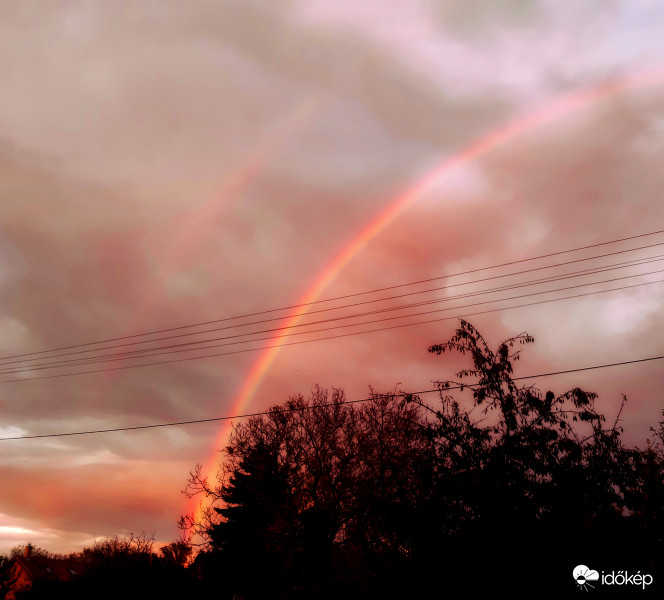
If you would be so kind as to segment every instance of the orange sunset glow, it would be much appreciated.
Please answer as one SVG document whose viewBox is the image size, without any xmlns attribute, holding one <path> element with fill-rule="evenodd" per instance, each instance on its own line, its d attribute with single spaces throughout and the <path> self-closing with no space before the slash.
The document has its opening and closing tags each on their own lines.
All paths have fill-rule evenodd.
<svg viewBox="0 0 664 600">
<path fill-rule="evenodd" d="M 211 499 L 182 493 L 193 470 L 213 484 L 233 431 L 254 414 L 320 388 L 342 390 L 349 401 L 365 400 L 373 393 L 426 392 L 468 365 L 468 356 L 427 352 L 452 337 L 462 318 L 471 322 L 492 345 L 526 332 L 535 338 L 515 364 L 515 376 L 539 375 L 527 383 L 560 393 L 576 386 L 597 393 L 596 408 L 621 426 L 625 445 L 643 447 L 662 417 L 664 261 L 664 173 L 659 166 L 664 148 L 664 7 L 656 3 L 457 0 L 257 2 L 9 3 L 2 21 L 0 164 L 0 555 L 27 544 L 65 555 L 113 538 L 145 533 L 160 547 L 181 537 L 180 517 L 201 520 Z"/>
</svg>

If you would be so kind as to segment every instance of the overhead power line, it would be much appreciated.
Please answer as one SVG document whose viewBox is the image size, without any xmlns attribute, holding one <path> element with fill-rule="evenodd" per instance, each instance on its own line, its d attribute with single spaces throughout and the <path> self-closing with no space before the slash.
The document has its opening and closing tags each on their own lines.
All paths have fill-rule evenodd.
<svg viewBox="0 0 664 600">
<path fill-rule="evenodd" d="M 426 300 L 421 302 L 348 315 L 317 321 L 292 325 L 278 337 L 289 337 L 364 325 L 435 313 L 443 311 L 461 309 L 486 304 L 557 292 L 659 273 L 664 270 L 658 270 L 599 281 L 591 281 L 578 285 L 505 298 L 498 298 L 487 301 L 415 313 L 406 314 L 356 323 L 340 324 L 319 329 L 291 331 L 299 328 L 374 315 L 446 302 L 543 284 L 623 268 L 623 266 L 601 267 L 595 270 L 578 272 L 500 287 L 453 296 Z M 273 334 L 265 337 L 241 340 L 237 338 L 266 333 L 282 332 L 285 328 L 273 328 L 264 330 L 164 346 L 126 352 L 60 361 L 31 364 L 0 368 L 0 376 L 11 374 L 102 363 L 117 360 L 139 359 L 169 354 L 221 347 L 274 339 Z M 645 264 L 662 260 L 661 258 L 642 260 L 639 264 Z M 209 346 L 201 345 L 211 342 L 217 342 L 224 340 L 235 340 Z M 156 350 L 165 350 L 165 352 L 151 352 Z M 627 266 L 636 266 L 632 263 Z"/>
<path fill-rule="evenodd" d="M 130 365 L 85 371 L 27 378 L 0 380 L 0 383 L 15 383 L 29 381 L 60 378 L 88 374 L 107 372 L 190 361 L 221 356 L 231 355 L 267 349 L 346 337 L 434 323 L 449 320 L 532 306 L 616 291 L 631 289 L 664 282 L 664 279 L 654 281 L 602 290 L 576 294 L 559 298 L 549 299 L 451 316 L 367 330 L 292 342 L 281 342 L 271 345 L 192 357 L 174 359 L 134 365 Z M 528 294 L 505 299 L 490 301 L 494 302 L 508 300 L 575 288 L 584 287 L 590 284 L 583 284 L 579 286 L 571 286 L 557 290 Z M 356 326 L 404 317 L 402 316 L 356 324 Z M 340 328 L 338 326 L 305 332 L 310 333 Z M 434 313 L 450 309 L 441 309 L 409 316 Z M 221 346 L 198 347 L 197 350 Z M 489 302 L 480 302 L 469 306 L 485 304 Z M 93 363 L 81 363 L 73 366 L 80 366 Z"/>
<path fill-rule="evenodd" d="M 90 349 L 78 350 L 34 358 L 17 359 L 0 363 L 0 375 L 44 368 L 51 368 L 108 362 L 114 359 L 127 359 L 154 356 L 153 351 L 174 348 L 189 348 L 174 351 L 188 351 L 198 349 L 205 343 L 216 341 L 242 338 L 263 333 L 282 331 L 284 327 L 245 332 L 221 337 L 202 339 L 176 344 L 149 347 L 108 354 L 50 361 L 70 356 L 89 354 L 147 343 L 163 341 L 214 332 L 253 326 L 269 322 L 282 321 L 281 317 L 211 329 L 202 331 Z M 430 299 L 402 305 L 384 307 L 360 313 L 346 314 L 322 320 L 297 323 L 287 327 L 288 331 L 292 329 L 300 329 L 314 325 L 352 319 L 359 317 L 396 311 L 493 293 L 606 272 L 613 270 L 642 265 L 662 260 L 664 255 L 656 255 L 650 257 L 633 259 L 619 263 L 591 267 L 575 272 L 553 275 L 538 279 L 441 298 Z M 484 281 L 517 275 L 594 259 L 599 257 L 590 257 L 524 271 L 504 274 L 488 278 L 455 284 L 352 304 L 309 312 L 307 316 L 319 312 L 337 311 L 360 305 L 373 304 L 389 300 L 438 291 L 465 285 L 470 285 Z M 271 338 L 260 338 L 256 340 L 241 340 L 233 343 L 244 343 Z M 286 335 L 299 335 L 307 332 L 303 331 Z"/>
<path fill-rule="evenodd" d="M 433 282 L 448 278 L 471 274 L 512 265 L 521 264 L 550 257 L 557 256 L 646 237 L 661 234 L 664 230 L 658 230 L 652 232 L 636 235 L 540 255 L 446 275 L 349 294 L 310 302 L 254 312 L 235 316 L 212 320 L 125 336 L 104 339 L 85 343 L 59 347 L 41 351 L 13 355 L 0 358 L 0 361 L 62 351 L 77 348 L 87 347 L 110 342 L 134 339 L 151 335 L 198 327 L 212 324 L 259 316 L 282 311 L 293 310 L 323 303 L 347 299 L 384 291 L 392 290 L 420 284 Z M 634 250 L 624 250 L 628 252 Z"/>
<path fill-rule="evenodd" d="M 332 406 L 336 404 L 354 404 L 371 401 L 375 398 L 364 398 L 355 400 L 348 400 L 336 403 L 326 403 L 314 406 L 300 407 L 275 407 L 267 411 L 260 411 L 228 416 L 144 425 L 93 430 L 19 436 L 0 438 L 1 441 L 53 438 L 143 430 L 223 421 L 268 415 L 271 411 L 284 412 L 292 412 Z M 557 371 L 511 378 L 515 381 L 567 374 L 639 363 L 664 359 L 664 355 L 644 358 Z M 439 392 L 438 388 L 411 392 L 406 392 L 391 394 L 380 394 L 376 397 L 400 397 Z M 446 388 L 446 392 L 452 390 L 477 387 L 479 384 L 470 383 Z"/>
</svg>

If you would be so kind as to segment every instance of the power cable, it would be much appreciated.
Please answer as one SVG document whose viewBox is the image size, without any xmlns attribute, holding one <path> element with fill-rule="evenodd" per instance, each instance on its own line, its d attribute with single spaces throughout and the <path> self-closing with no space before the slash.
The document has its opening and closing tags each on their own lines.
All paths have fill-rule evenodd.
<svg viewBox="0 0 664 600">
<path fill-rule="evenodd" d="M 317 405 L 304 407 L 274 407 L 270 410 L 229 416 L 145 425 L 72 432 L 65 432 L 0 438 L 0 441 L 53 438 L 61 437 L 98 434 L 151 429 L 222 421 L 248 418 L 266 415 L 276 412 L 293 412 L 333 406 L 339 404 L 354 404 L 371 401 L 376 397 L 353 400 L 349 400 L 336 403 L 325 403 Z M 514 381 L 559 375 L 645 362 L 664 359 L 664 355 L 585 367 L 510 378 Z M 378 394 L 377 397 L 399 397 L 419 395 L 441 391 L 437 388 L 414 392 L 406 392 L 394 394 Z M 465 384 L 461 386 L 451 386 L 444 391 L 476 387 L 480 384 Z"/>
<path fill-rule="evenodd" d="M 388 308 L 291 326 L 280 337 L 288 337 L 333 330 L 429 314 L 442 311 L 472 307 L 478 305 L 522 298 L 530 296 L 556 292 L 653 274 L 663 271 L 659 270 L 620 277 L 607 280 L 583 283 L 579 285 L 506 298 L 495 299 L 488 301 L 423 312 L 399 315 L 393 317 L 303 331 L 290 332 L 294 328 L 328 323 L 341 320 L 424 306 L 461 299 L 563 280 L 570 278 L 609 271 L 624 267 L 609 266 L 597 269 L 589 272 L 585 271 L 516 284 L 439 299 L 432 299 L 417 303 Z M 265 333 L 283 332 L 283 327 L 266 330 L 207 339 L 184 343 L 119 353 L 47 363 L 38 363 L 0 369 L 0 376 L 24 372 L 110 362 L 114 360 L 131 360 L 181 352 L 193 351 L 273 339 L 275 336 L 241 340 L 236 338 Z M 200 346 L 204 344 L 224 340 L 237 340 L 211 346 Z M 658 258 L 641 261 L 639 265 L 662 260 Z M 166 352 L 151 352 L 155 350 L 166 350 Z"/>
<path fill-rule="evenodd" d="M 97 348 L 57 354 L 38 358 L 13 360 L 0 365 L 0 374 L 34 370 L 45 365 L 54 365 L 65 366 L 103 362 L 117 357 L 140 358 L 143 353 L 178 347 L 195 346 L 208 342 L 226 339 L 234 339 L 268 332 L 281 331 L 283 327 L 243 333 L 234 335 L 200 340 L 178 344 L 137 349 L 125 352 L 94 356 L 86 358 L 52 362 L 35 362 L 41 360 L 47 360 L 131 346 L 138 344 L 160 341 L 243 327 L 247 327 L 273 321 L 282 321 L 281 317 L 249 323 L 205 330 L 203 331 Z M 462 294 L 441 299 L 436 298 L 394 307 L 386 307 L 366 312 L 334 317 L 319 321 L 299 323 L 288 326 L 288 330 L 319 324 L 428 305 L 463 298 L 471 297 L 533 285 L 600 273 L 630 266 L 637 266 L 659 261 L 664 255 L 657 255 L 653 257 L 641 258 L 603 266 L 593 267 L 570 273 L 555 275 L 520 283 Z M 507 277 L 533 271 L 580 262 L 576 260 L 549 266 L 472 281 L 435 288 L 400 295 L 315 311 L 307 314 L 337 310 L 409 296 L 442 290 L 463 285 L 469 285 L 492 279 Z M 236 343 L 243 343 L 250 340 L 245 340 Z"/>
<path fill-rule="evenodd" d="M 250 313 L 170 328 L 155 330 L 138 334 L 105 339 L 92 342 L 61 347 L 35 352 L 14 355 L 2 357 L 0 361 L 55 352 L 59 351 L 96 345 L 103 343 L 137 338 L 156 334 L 202 326 L 210 324 L 263 315 L 276 312 L 301 308 L 318 304 L 351 298 L 378 292 L 391 290 L 405 287 L 484 271 L 507 266 L 524 263 L 551 257 L 632 240 L 664 233 L 664 229 L 655 231 L 560 251 L 512 261 L 452 274 L 396 285 L 320 300 Z"/>
<path fill-rule="evenodd" d="M 479 315 L 554 302 L 622 290 L 635 288 L 664 282 L 664 279 L 649 282 L 590 292 L 557 298 L 521 304 L 452 316 L 392 326 L 317 338 L 292 342 L 285 342 L 270 346 L 265 346 L 193 357 L 182 358 L 135 365 L 130 365 L 85 371 L 27 378 L 0 380 L 0 383 L 16 383 L 29 381 L 60 378 L 81 375 L 107 372 L 182 362 L 243 353 L 280 347 L 347 337 L 408 327 Z M 526 294 L 511 299 L 535 295 L 539 294 Z M 572 286 L 564 289 L 578 288 L 583 286 Z M 442 311 L 437 310 L 422 314 Z M 552 293 L 548 291 L 538 293 Z M 487 304 L 483 302 L 478 304 Z"/>
</svg>

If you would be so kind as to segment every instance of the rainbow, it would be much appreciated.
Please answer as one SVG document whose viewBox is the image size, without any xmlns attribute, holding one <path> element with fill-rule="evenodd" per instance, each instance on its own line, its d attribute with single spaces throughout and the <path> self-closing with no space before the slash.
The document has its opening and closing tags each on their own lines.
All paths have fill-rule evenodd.
<svg viewBox="0 0 664 600">
<path fill-rule="evenodd" d="M 125 329 L 125 335 L 131 335 L 143 328 L 148 316 L 156 302 L 164 293 L 163 284 L 188 267 L 200 243 L 211 235 L 217 225 L 218 219 L 233 201 L 241 197 L 260 170 L 323 108 L 327 101 L 323 95 L 312 93 L 306 96 L 275 121 L 260 138 L 237 167 L 230 172 L 224 183 L 211 200 L 197 210 L 183 223 L 176 222 L 176 234 L 169 245 L 169 251 L 161 262 L 162 267 L 149 288 L 144 294 L 141 304 L 133 313 L 132 319 Z M 112 373 L 106 376 L 106 382 L 112 379 L 116 373 Z"/>
<path fill-rule="evenodd" d="M 298 103 L 272 125 L 242 163 L 230 175 L 225 184 L 212 200 L 194 213 L 183 227 L 178 227 L 178 236 L 176 241 L 171 247 L 161 279 L 165 280 L 177 270 L 186 268 L 201 240 L 207 239 L 216 226 L 217 219 L 229 200 L 240 197 L 262 167 L 298 133 L 323 106 L 326 101 L 322 95 L 311 93 Z"/>
<path fill-rule="evenodd" d="M 164 259 L 160 271 L 144 294 L 142 302 L 133 313 L 131 320 L 125 329 L 125 335 L 131 335 L 141 329 L 157 298 L 164 294 L 163 283 L 185 268 L 193 255 L 199 243 L 211 234 L 218 218 L 231 202 L 241 196 L 256 175 L 267 162 L 299 132 L 326 103 L 324 96 L 311 92 L 280 117 L 263 133 L 244 159 L 229 175 L 224 184 L 211 201 L 198 210 L 177 228 L 178 233 L 172 241 L 169 252 Z M 110 371 L 104 378 L 104 385 L 108 386 L 118 372 Z"/>
<path fill-rule="evenodd" d="M 306 292 L 296 303 L 299 307 L 291 313 L 284 326 L 269 342 L 272 347 L 265 349 L 254 363 L 240 388 L 228 412 L 233 415 L 246 412 L 248 406 L 284 342 L 284 337 L 301 319 L 307 312 L 307 304 L 317 300 L 330 283 L 335 280 L 349 262 L 404 211 L 421 197 L 433 190 L 458 169 L 486 154 L 515 140 L 525 134 L 545 125 L 576 113 L 585 107 L 624 91 L 650 87 L 664 81 L 664 68 L 612 79 L 594 86 L 559 96 L 539 107 L 513 119 L 484 135 L 453 156 L 444 159 L 389 202 L 387 207 L 358 233 L 324 269 L 316 278 Z M 232 427 L 232 422 L 226 422 L 215 440 L 213 453 L 203 467 L 202 474 L 210 479 L 215 476 L 218 463 L 218 449 L 224 446 Z M 188 513 L 199 519 L 203 507 L 199 501 L 188 506 Z"/>
</svg>

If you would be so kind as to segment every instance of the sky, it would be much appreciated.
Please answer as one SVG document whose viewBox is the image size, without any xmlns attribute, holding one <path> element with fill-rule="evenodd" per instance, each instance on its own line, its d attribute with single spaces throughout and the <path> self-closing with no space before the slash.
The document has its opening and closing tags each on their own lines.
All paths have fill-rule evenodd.
<svg viewBox="0 0 664 600">
<path fill-rule="evenodd" d="M 434 278 L 435 282 L 313 306 L 311 310 L 448 285 L 455 287 L 382 303 L 384 308 L 545 277 L 549 270 L 481 283 L 476 279 L 648 245 L 652 248 L 557 268 L 556 274 L 659 255 L 664 233 L 457 278 L 454 274 L 664 229 L 662 153 L 664 149 L 664 4 L 655 1 L 435 0 L 202 0 L 198 2 L 5 2 L 0 32 L 0 357 L 9 357 L 216 320 Z M 459 322 L 449 320 L 262 350 L 280 339 L 162 356 L 142 363 L 242 350 L 247 352 L 134 368 L 136 359 L 45 369 L 34 368 L 66 351 L 29 357 L 33 363 L 0 363 L 0 438 L 134 426 L 259 411 L 319 386 L 343 388 L 351 400 L 397 389 L 424 390 L 467 365 L 461 358 L 428 354 L 428 346 L 448 340 Z M 0 553 L 28 542 L 55 552 L 76 551 L 102 537 L 144 532 L 165 543 L 178 538 L 177 519 L 193 508 L 181 492 L 197 462 L 212 475 L 229 428 L 218 423 L 67 437 L 0 441 Z M 494 309 L 491 313 L 467 317 L 492 345 L 525 330 L 536 338 L 518 362 L 517 375 L 537 374 L 662 355 L 664 280 L 661 261 L 509 292 L 512 296 L 628 276 L 623 280 L 570 290 L 570 294 L 655 282 L 613 292 L 507 310 L 495 294 L 445 305 L 460 307 L 449 312 L 281 339 L 303 340 Z M 598 408 L 615 419 L 623 392 L 629 398 L 620 418 L 627 444 L 642 444 L 661 416 L 661 360 L 529 381 L 560 393 L 576 386 L 599 393 Z M 376 303 L 301 317 L 288 310 L 229 323 L 281 318 L 240 332 L 256 331 L 374 310 Z M 228 330 L 153 344 L 182 343 L 237 334 Z M 523 303 L 564 296 L 559 292 L 519 300 Z M 226 326 L 229 321 L 161 336 Z M 347 318 L 348 325 L 382 317 Z M 441 303 L 409 311 L 440 309 Z"/>
</svg>

